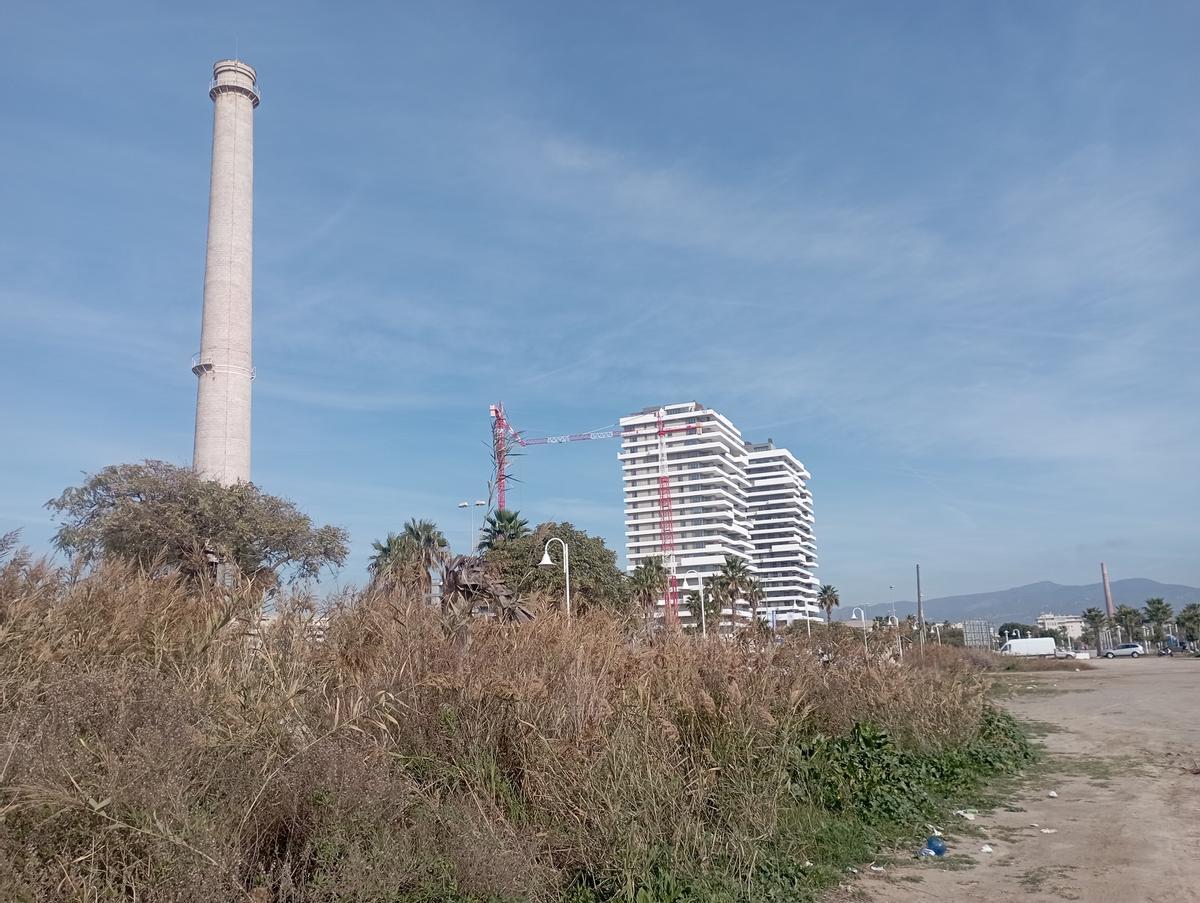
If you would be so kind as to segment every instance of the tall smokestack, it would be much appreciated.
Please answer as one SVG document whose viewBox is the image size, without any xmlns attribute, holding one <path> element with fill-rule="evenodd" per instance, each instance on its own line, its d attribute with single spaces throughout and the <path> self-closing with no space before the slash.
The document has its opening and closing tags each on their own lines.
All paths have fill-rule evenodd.
<svg viewBox="0 0 1200 903">
<path fill-rule="evenodd" d="M 1101 572 L 1103 588 L 1106 604 L 1106 609 L 1107 615 L 1110 620 L 1115 617 L 1115 610 L 1109 582 L 1109 579 L 1105 563 L 1101 562 Z"/>
<path fill-rule="evenodd" d="M 198 379 L 193 470 L 199 474 L 226 484 L 250 480 L 251 444 L 252 316 L 253 123 L 253 114 L 260 102 L 254 67 L 236 60 L 219 60 L 214 66 L 209 95 L 215 104 L 201 346 L 192 368 Z"/>
</svg>

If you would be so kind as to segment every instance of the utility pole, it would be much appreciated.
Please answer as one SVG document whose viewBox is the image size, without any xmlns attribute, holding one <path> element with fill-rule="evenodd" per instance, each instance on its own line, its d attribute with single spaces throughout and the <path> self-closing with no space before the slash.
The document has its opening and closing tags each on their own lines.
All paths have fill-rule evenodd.
<svg viewBox="0 0 1200 903">
<path fill-rule="evenodd" d="M 917 624 L 918 628 L 920 653 L 922 662 L 924 661 L 924 650 L 925 632 L 923 614 L 923 606 L 920 576 L 920 565 L 916 564 L 916 571 L 917 603 Z"/>
<path fill-rule="evenodd" d="M 1115 610 L 1105 563 L 1101 561 L 1101 571 L 1102 581 L 1106 604 L 1106 611 L 1107 617 L 1111 620 L 1115 618 Z"/>
</svg>

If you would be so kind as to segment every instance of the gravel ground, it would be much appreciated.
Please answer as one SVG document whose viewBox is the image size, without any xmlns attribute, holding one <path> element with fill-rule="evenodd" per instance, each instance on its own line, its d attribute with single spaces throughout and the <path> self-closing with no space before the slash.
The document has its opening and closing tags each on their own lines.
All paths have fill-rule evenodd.
<svg viewBox="0 0 1200 903">
<path fill-rule="evenodd" d="M 1003 702 L 1016 716 L 1033 722 L 1044 734 L 1047 756 L 1005 808 L 946 826 L 950 859 L 940 862 L 908 860 L 885 864 L 883 873 L 865 872 L 861 880 L 836 892 L 830 899 L 896 903 L 1003 901 L 1023 903 L 1075 900 L 1094 903 L 1182 903 L 1200 900 L 1200 659 L 1146 657 L 1095 662 L 1096 670 L 1005 676 L 1015 694 Z"/>
</svg>

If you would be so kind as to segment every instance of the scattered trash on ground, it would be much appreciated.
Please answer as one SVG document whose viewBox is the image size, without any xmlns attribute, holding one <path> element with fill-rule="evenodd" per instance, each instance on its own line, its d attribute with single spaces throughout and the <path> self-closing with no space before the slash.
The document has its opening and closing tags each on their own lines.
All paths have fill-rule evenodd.
<svg viewBox="0 0 1200 903">
<path fill-rule="evenodd" d="M 965 810 L 956 810 L 954 814 L 959 816 L 969 821 L 974 821 L 977 815 L 973 812 Z"/>
<path fill-rule="evenodd" d="M 1057 798 L 1058 796 L 1057 792 L 1053 790 L 1051 790 L 1048 794 L 1049 799 L 1050 798 Z"/>
<path fill-rule="evenodd" d="M 988 844 L 984 844 L 980 849 L 980 852 L 989 854 L 993 852 L 993 848 Z"/>
<path fill-rule="evenodd" d="M 858 874 L 858 870 L 851 866 L 847 866 L 846 869 L 847 872 L 853 874 Z"/>
<path fill-rule="evenodd" d="M 803 867 L 807 868 L 813 866 L 813 862 L 810 860 L 806 860 L 803 865 Z"/>
<path fill-rule="evenodd" d="M 886 870 L 884 868 L 875 864 L 871 864 L 869 867 L 872 872 L 882 873 Z"/>
<path fill-rule="evenodd" d="M 1039 830 L 1043 834 L 1053 834 L 1057 833 L 1057 829 L 1047 828 L 1043 828 Z"/>
<path fill-rule="evenodd" d="M 932 836 L 939 837 L 943 836 L 943 833 L 941 829 L 931 824 L 927 824 L 926 826 Z"/>
<path fill-rule="evenodd" d="M 946 845 L 942 837 L 930 835 L 925 842 L 925 848 L 933 852 L 934 855 L 940 857 L 944 855 L 946 851 Z"/>
<path fill-rule="evenodd" d="M 1041 826 L 1037 823 L 1030 823 L 1030 827 L 1031 827 L 1037 828 Z"/>
</svg>

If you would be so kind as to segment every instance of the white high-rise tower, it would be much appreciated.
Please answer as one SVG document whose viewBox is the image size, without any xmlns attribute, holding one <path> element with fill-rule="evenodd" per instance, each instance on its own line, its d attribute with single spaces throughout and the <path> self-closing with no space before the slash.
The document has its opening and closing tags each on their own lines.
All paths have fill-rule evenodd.
<svg viewBox="0 0 1200 903">
<path fill-rule="evenodd" d="M 250 480 L 251 438 L 252 324 L 253 116 L 260 100 L 254 68 L 238 60 L 221 60 L 214 65 L 209 94 L 215 104 L 201 346 L 192 367 L 198 381 L 193 468 L 199 474 L 226 484 Z"/>
<path fill-rule="evenodd" d="M 719 573 L 727 558 L 740 559 L 764 590 L 758 616 L 777 627 L 819 616 L 817 566 L 809 472 L 787 449 L 775 447 L 774 442 L 747 443 L 729 418 L 697 402 L 653 406 L 620 419 L 624 439 L 619 456 L 623 470 L 627 560 L 631 571 L 641 562 L 655 559 L 673 562 L 682 598 Z M 664 518 L 660 453 L 665 451 L 670 510 Z M 724 620 L 749 618 L 750 603 L 742 602 L 724 611 Z M 681 606 L 679 613 L 683 624 L 691 624 L 691 615 Z M 664 542 L 664 522 L 670 523 L 671 542 Z M 654 430 L 660 421 L 666 429 L 660 434 Z"/>
</svg>

